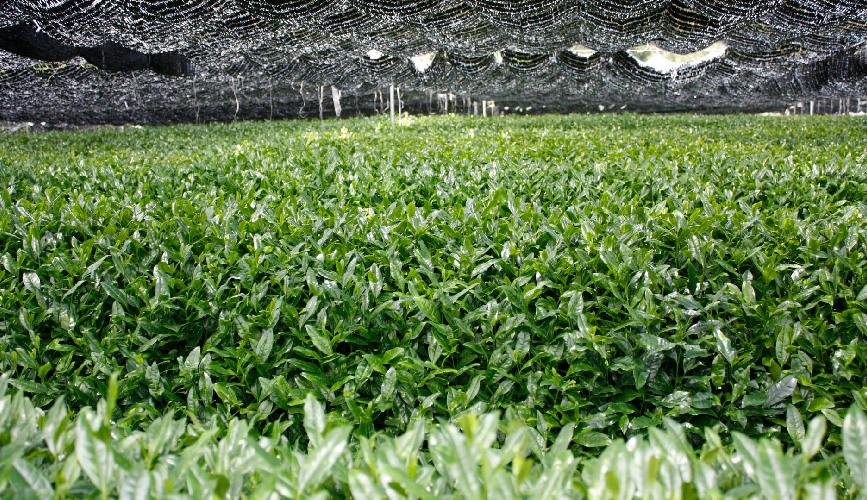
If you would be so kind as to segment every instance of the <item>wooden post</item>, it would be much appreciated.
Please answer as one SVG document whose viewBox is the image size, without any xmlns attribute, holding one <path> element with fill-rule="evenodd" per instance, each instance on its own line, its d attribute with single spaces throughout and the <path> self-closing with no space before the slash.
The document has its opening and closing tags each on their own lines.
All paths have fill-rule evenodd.
<svg viewBox="0 0 867 500">
<path fill-rule="evenodd" d="M 483 100 L 482 103 L 483 117 L 487 118 L 487 106 L 488 102 L 487 100 Z"/>
<path fill-rule="evenodd" d="M 809 114 L 812 116 L 814 114 L 814 110 L 815 102 L 816 101 L 812 100 L 810 102 L 810 109 Z"/>
</svg>

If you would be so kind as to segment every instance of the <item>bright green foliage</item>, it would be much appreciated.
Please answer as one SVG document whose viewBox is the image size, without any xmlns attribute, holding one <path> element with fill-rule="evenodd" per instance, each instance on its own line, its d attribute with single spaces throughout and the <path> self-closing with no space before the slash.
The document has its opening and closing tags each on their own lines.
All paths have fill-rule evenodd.
<svg viewBox="0 0 867 500">
<path fill-rule="evenodd" d="M 754 486 L 769 485 L 798 467 L 779 458 L 794 450 L 832 462 L 841 446 L 858 438 L 843 431 L 846 407 L 866 408 L 867 310 L 867 128 L 861 118 L 608 116 L 485 119 L 451 118 L 415 119 L 393 129 L 372 118 L 325 123 L 248 123 L 7 136 L 0 145 L 0 368 L 44 412 L 63 397 L 77 444 L 67 458 L 112 457 L 115 462 L 69 469 L 105 493 L 108 469 L 125 468 L 94 408 L 116 386 L 117 400 L 102 415 L 127 434 L 184 416 L 195 429 L 216 421 L 210 444 L 240 432 L 311 447 L 304 459 L 328 464 L 330 451 L 316 456 L 312 448 L 338 450 L 346 425 L 360 449 L 379 432 L 411 441 L 417 419 L 453 421 L 498 411 L 520 421 L 535 454 L 562 441 L 575 460 L 615 453 L 618 439 L 656 439 L 650 429 L 675 420 L 690 447 L 704 442 L 709 427 L 757 461 Z M 443 446 L 428 451 L 439 475 L 460 474 L 454 463 L 479 463 L 464 438 L 444 427 L 427 436 Z M 335 434 L 320 434 L 322 424 L 300 419 L 310 394 L 326 404 Z M 478 465 L 484 470 L 454 484 L 472 497 L 497 467 Z M 555 488 L 574 464 L 565 458 L 544 482 Z M 369 481 L 357 473 L 344 479 L 347 488 L 367 488 Z M 208 467 L 225 471 L 247 466 L 213 458 Z M 240 487 L 227 476 L 214 487 L 230 494 Z M 192 446 L 190 439 L 167 432 L 172 446 Z M 773 489 L 784 497 L 802 486 Z M 860 477 L 844 484 L 864 488 Z M 859 429 L 857 415 L 845 425 Z"/>
<path fill-rule="evenodd" d="M 711 499 L 734 498 L 765 499 L 837 499 L 834 473 L 840 474 L 839 480 L 848 481 L 847 468 L 853 472 L 863 465 L 864 443 L 844 442 L 845 463 L 833 458 L 817 462 L 806 455 L 782 453 L 777 439 L 754 440 L 739 434 L 735 447 L 724 446 L 715 430 L 704 429 L 705 444 L 697 449 L 687 439 L 683 426 L 667 419 L 666 430 L 651 428 L 648 438 L 618 439 L 604 449 L 599 457 L 582 462 L 569 448 L 574 444 L 571 426 L 565 426 L 551 447 L 529 456 L 533 447 L 528 429 L 511 411 L 503 420 L 495 414 L 466 414 L 455 423 L 432 427 L 416 419 L 403 435 L 361 438 L 356 445 L 349 445 L 350 428 L 328 418 L 322 406 L 309 394 L 306 399 L 304 423 L 310 444 L 305 453 L 286 439 L 255 436 L 246 420 L 233 419 L 220 437 L 215 422 L 203 424 L 175 418 L 171 412 L 136 432 L 107 421 L 107 400 L 100 400 L 96 410 L 85 408 L 71 421 L 60 401 L 46 415 L 20 392 L 0 398 L 0 454 L 0 493 L 16 498 L 111 498 L 143 500 L 153 498 L 267 498 L 450 499 L 582 498 L 597 499 Z M 852 409 L 853 420 L 865 419 L 860 410 Z M 855 490 L 843 497 L 854 498 Z M 4 392 L 7 380 L 0 381 Z"/>
</svg>

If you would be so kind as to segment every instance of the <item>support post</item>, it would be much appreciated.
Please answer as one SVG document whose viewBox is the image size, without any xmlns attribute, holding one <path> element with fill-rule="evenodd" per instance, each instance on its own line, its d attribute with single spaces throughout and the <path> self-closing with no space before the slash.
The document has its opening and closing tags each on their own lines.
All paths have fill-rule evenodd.
<svg viewBox="0 0 867 500">
<path fill-rule="evenodd" d="M 394 107 L 395 93 L 394 85 L 392 83 L 390 86 L 390 98 L 389 102 L 390 116 L 390 120 L 393 125 L 395 122 L 395 111 Z"/>
<path fill-rule="evenodd" d="M 401 92 L 399 87 L 396 88 L 397 104 L 397 112 L 398 118 L 403 115 L 402 114 L 402 108 L 403 104 Z"/>
<path fill-rule="evenodd" d="M 318 100 L 319 106 L 319 114 L 320 122 L 324 121 L 323 120 L 323 109 L 324 89 L 322 85 L 320 85 L 319 88 Z"/>
<path fill-rule="evenodd" d="M 232 89 L 235 102 L 235 108 L 233 117 L 232 121 L 234 122 L 236 120 L 238 112 L 239 112 L 239 100 L 237 92 L 235 85 L 235 81 L 234 77 L 232 78 L 231 79 L 231 87 Z"/>
<path fill-rule="evenodd" d="M 388 109 L 391 116 L 391 124 L 394 125 L 394 84 L 388 86 Z"/>
<path fill-rule="evenodd" d="M 197 97 L 196 77 L 194 73 L 192 82 L 193 90 L 193 96 L 195 111 L 195 122 L 197 126 L 199 123 L 199 105 Z M 860 105 L 860 99 L 859 102 Z"/>
<path fill-rule="evenodd" d="M 483 99 L 482 104 L 483 117 L 487 118 L 487 105 L 488 101 Z"/>
<path fill-rule="evenodd" d="M 341 97 L 341 92 L 339 89 L 332 85 L 331 88 L 333 104 L 334 104 L 335 112 L 337 118 L 340 118 L 342 109 L 340 101 Z"/>
</svg>

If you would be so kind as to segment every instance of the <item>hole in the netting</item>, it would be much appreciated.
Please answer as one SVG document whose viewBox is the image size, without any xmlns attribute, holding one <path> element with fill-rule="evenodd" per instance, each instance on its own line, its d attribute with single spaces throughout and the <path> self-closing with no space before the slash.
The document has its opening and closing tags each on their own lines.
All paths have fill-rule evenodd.
<svg viewBox="0 0 867 500">
<path fill-rule="evenodd" d="M 367 52 L 368 59 L 369 58 L 372 60 L 377 60 L 384 56 L 384 53 L 376 49 L 372 49 Z"/>
<path fill-rule="evenodd" d="M 702 50 L 687 54 L 679 54 L 667 51 L 650 44 L 634 47 L 626 51 L 641 65 L 663 73 L 669 73 L 681 67 L 692 65 L 720 57 L 724 54 L 727 48 L 726 44 L 722 42 L 717 42 Z"/>
<path fill-rule="evenodd" d="M 433 52 L 417 55 L 410 58 L 416 70 L 420 72 L 423 72 L 428 69 L 431 65 L 433 61 L 435 53 Z"/>
<path fill-rule="evenodd" d="M 567 50 L 580 57 L 584 58 L 588 58 L 597 52 L 594 50 L 579 44 L 577 44 L 572 46 Z"/>
</svg>

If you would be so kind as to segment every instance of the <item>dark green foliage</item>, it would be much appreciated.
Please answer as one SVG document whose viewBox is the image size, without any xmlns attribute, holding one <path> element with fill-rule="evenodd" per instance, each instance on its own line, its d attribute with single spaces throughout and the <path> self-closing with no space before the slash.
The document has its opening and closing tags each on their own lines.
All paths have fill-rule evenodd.
<svg viewBox="0 0 867 500">
<path fill-rule="evenodd" d="M 395 129 L 373 119 L 325 123 L 257 123 L 7 136 L 0 146 L 0 368 L 40 408 L 64 396 L 73 412 L 106 396 L 110 374 L 117 373 L 118 400 L 111 418 L 124 427 L 146 426 L 171 410 L 196 422 L 242 418 L 259 433 L 306 442 L 299 415 L 309 393 L 324 402 L 333 419 L 353 426 L 355 436 L 405 433 L 413 421 L 509 409 L 526 424 L 534 445 L 545 449 L 565 426 L 573 426 L 579 453 L 595 454 L 612 440 L 642 434 L 668 417 L 681 423 L 690 443 L 700 444 L 706 427 L 803 445 L 804 423 L 822 414 L 828 421 L 828 446 L 841 446 L 842 407 L 865 406 L 867 254 L 867 128 L 861 118 L 607 116 L 477 119 L 455 118 L 414 119 Z"/>
</svg>

